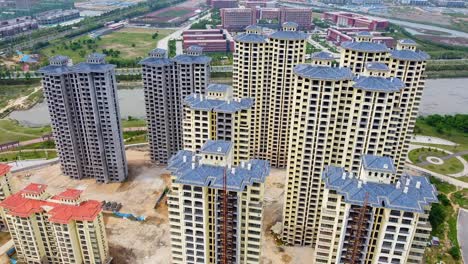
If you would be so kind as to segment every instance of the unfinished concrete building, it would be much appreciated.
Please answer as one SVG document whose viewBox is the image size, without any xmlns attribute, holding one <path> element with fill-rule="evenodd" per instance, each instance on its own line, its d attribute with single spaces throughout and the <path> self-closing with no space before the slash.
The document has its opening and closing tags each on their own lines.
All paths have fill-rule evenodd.
<svg viewBox="0 0 468 264">
<path fill-rule="evenodd" d="M 184 146 L 184 150 L 189 150 L 194 152 L 198 152 L 207 140 L 220 140 L 231 141 L 233 144 L 233 162 L 235 166 L 243 160 L 247 160 L 251 157 L 250 144 L 250 126 L 251 108 L 253 104 L 253 100 L 249 98 L 233 98 L 231 86 L 219 84 L 210 84 L 205 95 L 201 94 L 193 94 L 185 98 L 184 103 L 184 109 L 185 113 L 183 130 Z"/>
<path fill-rule="evenodd" d="M 153 162 L 165 164 L 171 156 L 183 147 L 182 131 L 183 109 L 183 99 L 193 93 L 204 94 L 210 79 L 210 64 L 211 58 L 202 55 L 202 48 L 197 46 L 192 46 L 187 49 L 185 54 L 178 55 L 171 59 L 167 59 L 167 52 L 162 49 L 156 49 L 151 52 L 149 57 L 144 59 L 139 63 L 142 65 L 142 75 L 144 86 L 145 102 L 147 118 L 149 143 L 150 147 L 150 157 Z"/>
<path fill-rule="evenodd" d="M 119 106 L 117 96 L 117 89 L 114 66 L 106 63 L 104 54 L 93 54 L 87 57 L 87 61 L 73 66 L 67 56 L 56 56 L 50 59 L 50 65 L 42 68 L 38 71 L 42 74 L 42 84 L 51 119 L 53 133 L 60 160 L 62 172 L 73 179 L 94 178 L 99 182 L 107 183 L 112 182 L 120 182 L 127 179 L 128 172 L 123 139 Z"/>
<path fill-rule="evenodd" d="M 270 170 L 268 161 L 254 159 L 242 162 L 237 166 L 233 166 L 233 144 L 228 141 L 215 141 L 209 140 L 202 147 L 198 154 L 185 150 L 180 151 L 169 161 L 168 168 L 172 174 L 172 187 L 168 200 L 172 255 L 172 263 L 181 264 L 206 263 L 260 263 L 262 230 L 264 185 Z"/>
</svg>

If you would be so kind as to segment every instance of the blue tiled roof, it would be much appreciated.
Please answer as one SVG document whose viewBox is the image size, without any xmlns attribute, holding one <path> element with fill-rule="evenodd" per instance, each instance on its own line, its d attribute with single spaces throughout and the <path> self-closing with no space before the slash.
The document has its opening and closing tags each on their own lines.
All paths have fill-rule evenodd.
<svg viewBox="0 0 468 264">
<path fill-rule="evenodd" d="M 370 70 L 385 71 L 389 71 L 389 70 L 388 66 L 384 63 L 378 62 L 368 62 L 366 65 L 366 69 Z"/>
<path fill-rule="evenodd" d="M 372 34 L 370 32 L 366 31 L 362 31 L 360 32 L 359 32 L 355 35 L 357 36 L 361 36 L 361 37 L 363 36 L 372 37 Z"/>
<path fill-rule="evenodd" d="M 69 68 L 70 67 L 66 66 L 49 65 L 39 69 L 37 72 L 40 73 L 51 75 L 60 75 L 65 74 L 70 72 Z"/>
<path fill-rule="evenodd" d="M 345 67 L 332 67 L 320 66 L 305 64 L 298 64 L 294 69 L 294 74 L 307 78 L 323 80 L 353 80 L 354 75 L 350 69 Z"/>
<path fill-rule="evenodd" d="M 384 52 L 388 51 L 388 49 L 386 45 L 381 43 L 367 42 L 347 41 L 348 42 L 343 42 L 341 46 L 346 49 L 357 51 L 372 52 Z"/>
<path fill-rule="evenodd" d="M 214 84 L 209 84 L 207 88 L 207 92 L 220 92 L 224 93 L 232 89 L 232 87 L 228 85 L 222 84 L 216 84 L 212 83 Z"/>
<path fill-rule="evenodd" d="M 148 57 L 139 62 L 140 65 L 149 65 L 156 66 L 169 65 L 173 62 L 170 59 L 166 58 Z"/>
<path fill-rule="evenodd" d="M 211 62 L 211 58 L 207 56 L 202 55 L 198 56 L 194 56 L 183 54 L 182 55 L 178 55 L 173 58 L 173 62 L 174 61 L 181 64 L 208 64 Z"/>
<path fill-rule="evenodd" d="M 403 39 L 399 40 L 399 43 L 409 45 L 417 45 L 417 44 L 414 40 L 408 39 Z"/>
<path fill-rule="evenodd" d="M 77 72 L 85 73 L 94 72 L 106 72 L 115 68 L 115 65 L 109 64 L 105 64 L 87 63 L 80 63 L 76 65 L 70 67 L 70 71 Z"/>
<path fill-rule="evenodd" d="M 224 171 L 226 171 L 227 187 L 228 191 L 234 191 L 239 192 L 244 190 L 246 186 L 250 186 L 254 183 L 264 183 L 266 178 L 270 172 L 270 166 L 268 162 L 264 160 L 253 159 L 247 162 L 251 167 L 249 171 L 247 164 L 245 167 L 239 166 L 230 169 L 223 166 L 208 165 L 199 163 L 200 157 L 196 156 L 193 152 L 183 150 L 179 152 L 169 160 L 167 169 L 172 172 L 176 178 L 175 182 L 181 184 L 185 184 L 218 189 L 222 189 L 223 185 Z M 192 169 L 192 157 L 195 157 L 195 165 Z M 186 161 L 184 163 L 184 155 Z"/>
<path fill-rule="evenodd" d="M 245 34 L 241 34 L 235 37 L 235 41 L 237 42 L 252 43 L 263 43 L 267 42 L 267 40 L 266 36 L 260 34 L 246 33 Z"/>
<path fill-rule="evenodd" d="M 203 52 L 203 47 L 196 45 L 191 45 L 193 46 L 189 46 L 187 49 L 188 52 L 192 52 L 201 53 Z"/>
<path fill-rule="evenodd" d="M 362 164 L 364 168 L 368 170 L 384 172 L 391 173 L 396 173 L 395 166 L 394 168 L 393 160 L 389 157 L 370 155 L 363 155 L 362 158 Z"/>
<path fill-rule="evenodd" d="M 298 24 L 294 22 L 285 22 L 281 25 L 284 27 L 288 27 L 297 28 L 298 26 Z"/>
<path fill-rule="evenodd" d="M 322 51 L 320 52 L 316 52 L 311 54 L 311 59 L 328 60 L 335 60 L 335 59 L 332 54 L 327 52 Z"/>
<path fill-rule="evenodd" d="M 354 78 L 354 82 L 353 88 L 359 88 L 365 90 L 372 91 L 391 92 L 395 92 L 399 91 L 405 87 L 405 85 L 400 79 L 396 78 L 389 78 L 370 76 L 358 76 Z"/>
<path fill-rule="evenodd" d="M 239 100 L 230 100 L 230 101 L 219 99 L 207 99 L 205 96 L 201 101 L 200 98 L 201 95 L 197 94 L 193 94 L 188 96 L 184 99 L 184 103 L 188 105 L 191 109 L 209 111 L 219 112 L 226 113 L 232 113 L 251 108 L 253 104 L 253 100 L 249 98 L 243 98 Z"/>
<path fill-rule="evenodd" d="M 93 60 L 104 61 L 106 57 L 106 55 L 101 53 L 93 53 L 89 55 L 88 54 L 87 60 L 89 61 Z"/>
<path fill-rule="evenodd" d="M 256 25 L 250 25 L 246 27 L 245 30 L 256 30 L 261 31 L 262 29 L 260 26 Z"/>
<path fill-rule="evenodd" d="M 268 36 L 273 39 L 288 40 L 303 40 L 307 39 L 308 35 L 306 33 L 298 31 L 278 31 Z"/>
<path fill-rule="evenodd" d="M 61 64 L 62 65 L 66 65 L 68 63 L 69 59 L 69 57 L 68 56 L 58 55 L 56 56 L 54 56 L 49 59 L 50 64 L 54 64 L 57 65 Z"/>
<path fill-rule="evenodd" d="M 393 50 L 389 53 L 391 53 L 391 57 L 397 59 L 401 60 L 414 61 L 422 61 L 427 60 L 431 57 L 426 53 L 421 51 L 403 50 Z"/>
<path fill-rule="evenodd" d="M 207 140 L 200 150 L 200 153 L 216 154 L 221 155 L 227 155 L 231 149 L 233 144 L 229 141 L 219 140 Z"/>
<path fill-rule="evenodd" d="M 438 201 L 437 196 L 437 192 L 434 186 L 429 182 L 428 178 L 421 176 L 402 175 L 398 183 L 394 185 L 390 184 L 371 182 L 365 183 L 361 182 L 361 187 L 359 187 L 359 180 L 355 177 L 350 178 L 348 173 L 345 172 L 343 168 L 332 166 L 327 166 L 322 174 L 322 178 L 327 189 L 334 190 L 339 194 L 343 195 L 345 202 L 355 205 L 363 205 L 366 194 L 368 194 L 368 205 L 373 207 L 384 208 L 420 213 L 424 212 L 424 207 Z M 417 189 L 418 181 L 420 186 Z M 408 188 L 406 193 L 403 191 Z M 345 174 L 345 179 L 342 178 Z"/>
</svg>

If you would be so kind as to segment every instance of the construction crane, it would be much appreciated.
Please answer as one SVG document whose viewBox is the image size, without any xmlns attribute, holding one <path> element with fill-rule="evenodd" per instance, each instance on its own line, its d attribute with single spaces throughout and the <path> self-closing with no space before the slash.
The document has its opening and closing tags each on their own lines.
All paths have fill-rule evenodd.
<svg viewBox="0 0 468 264">
<path fill-rule="evenodd" d="M 234 261 L 232 260 L 233 252 L 233 248 L 232 248 L 234 236 L 233 237 L 234 231 L 234 227 L 233 218 L 235 214 L 235 209 L 234 204 L 236 200 L 232 201 L 234 197 L 230 197 L 227 187 L 227 172 L 226 166 L 223 170 L 223 179 L 222 202 L 222 230 L 221 234 L 222 250 L 222 264 L 234 264 Z"/>
<path fill-rule="evenodd" d="M 368 212 L 368 201 L 369 195 L 366 191 L 365 198 L 363 204 L 359 209 L 356 214 L 352 216 L 351 221 L 352 221 L 349 239 L 348 247 L 346 251 L 345 259 L 345 263 L 356 264 L 361 263 L 360 254 L 362 249 L 363 237 L 363 231 L 365 230 L 367 221 L 366 216 Z"/>
</svg>

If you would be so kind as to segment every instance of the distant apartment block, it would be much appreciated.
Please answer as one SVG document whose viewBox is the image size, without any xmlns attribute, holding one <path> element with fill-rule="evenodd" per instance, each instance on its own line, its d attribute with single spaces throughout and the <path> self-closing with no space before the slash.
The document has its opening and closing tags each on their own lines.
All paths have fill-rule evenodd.
<svg viewBox="0 0 468 264">
<path fill-rule="evenodd" d="M 0 38 L 10 37 L 26 32 L 33 30 L 38 29 L 38 26 L 37 21 L 30 17 L 19 17 L 14 19 L 6 20 L 0 20 Z"/>
<path fill-rule="evenodd" d="M 283 7 L 279 8 L 263 7 L 258 8 L 254 7 L 250 8 L 224 9 L 220 10 L 223 18 L 223 12 L 226 19 L 222 19 L 222 27 L 230 31 L 244 31 L 247 26 L 256 24 L 257 20 L 276 20 L 281 25 L 286 22 L 292 22 L 297 24 L 299 30 L 308 30 L 312 29 L 312 9 L 308 8 L 291 8 Z"/>
<path fill-rule="evenodd" d="M 234 98 L 231 86 L 220 84 L 211 84 L 207 87 L 205 95 L 195 93 L 185 98 L 184 103 L 185 116 L 183 130 L 184 150 L 189 150 L 196 153 L 200 150 L 207 140 L 222 140 L 232 142 L 233 153 L 232 160 L 233 164 L 237 165 L 242 161 L 248 160 L 252 155 L 250 148 L 251 110 L 253 104 L 253 100 L 249 98 Z"/>
<path fill-rule="evenodd" d="M 323 201 L 321 205 L 318 236 L 314 254 L 314 263 L 402 263 L 422 263 L 425 249 L 430 238 L 431 228 L 428 218 L 431 204 L 438 202 L 436 189 L 426 177 L 418 176 L 402 175 L 396 183 L 391 183 L 390 179 L 394 178 L 396 171 L 390 158 L 371 155 L 363 155 L 359 173 L 348 172 L 343 167 L 327 166 L 322 174 L 322 180 L 324 184 Z"/>
<path fill-rule="evenodd" d="M 400 0 L 401 4 L 405 5 L 422 6 L 427 6 L 431 3 L 427 0 Z"/>
<path fill-rule="evenodd" d="M 339 67 L 324 66 L 317 63 L 298 65 L 294 68 L 295 87 L 292 96 L 292 116 L 290 133 L 287 188 L 283 222 L 283 239 L 290 244 L 308 246 L 315 246 L 317 242 L 317 235 L 320 229 L 319 222 L 320 213 L 319 209 L 322 205 L 323 187 L 322 173 L 325 166 L 333 164 L 345 168 L 348 172 L 359 173 L 363 154 L 392 157 L 396 174 L 389 174 L 389 181 L 394 184 L 402 174 L 407 155 L 411 137 L 419 110 L 419 105 L 424 87 L 426 60 L 430 57 L 425 53 L 417 50 L 415 41 L 401 40 L 393 50 L 387 48 L 384 44 L 372 42 L 371 34 L 359 34 L 353 41 L 343 42 Z M 323 60 L 324 55 L 312 60 Z"/>
<path fill-rule="evenodd" d="M 210 78 L 210 66 L 211 58 L 207 57 L 202 54 L 203 49 L 198 46 L 192 46 L 187 49 L 185 54 L 178 55 L 171 59 L 167 58 L 167 52 L 162 49 L 156 49 L 149 53 L 149 57 L 144 59 L 140 63 L 142 66 L 142 75 L 144 87 L 146 113 L 147 115 L 148 133 L 150 149 L 150 156 L 152 161 L 157 163 L 166 164 L 170 157 L 177 153 L 183 146 L 183 140 L 182 136 L 183 126 L 183 100 L 188 96 L 194 93 L 204 94 L 208 85 Z"/>
<path fill-rule="evenodd" d="M 237 8 L 238 6 L 238 0 L 212 0 L 211 2 L 211 6 L 214 8 L 220 9 L 223 8 Z"/>
<path fill-rule="evenodd" d="M 11 169 L 9 165 L 4 164 L 0 164 L 0 202 L 5 200 L 5 199 L 13 193 L 12 188 L 10 182 L 11 175 L 10 170 Z M 0 231 L 6 231 L 7 227 L 5 221 L 4 221 L 2 216 L 0 214 Z"/>
<path fill-rule="evenodd" d="M 189 47 L 194 45 L 202 47 L 204 52 L 234 52 L 234 41 L 231 35 L 227 30 L 221 29 L 206 29 L 204 30 L 187 30 L 183 32 L 183 45 L 184 49 L 188 49 Z"/>
<path fill-rule="evenodd" d="M 327 33 L 326 40 L 334 42 L 337 46 L 341 45 L 341 43 L 351 41 L 353 40 L 353 38 L 361 34 L 370 34 L 365 27 L 352 27 L 348 28 L 336 27 L 335 26 L 327 29 Z M 394 38 L 392 37 L 378 35 L 375 31 L 371 41 L 378 43 L 384 43 L 388 47 L 394 47 L 396 43 Z"/>
<path fill-rule="evenodd" d="M 46 192 L 47 185 L 31 183 L 22 190 L 8 197 L 0 203 L 1 213 L 7 224 L 17 253 L 17 259 L 19 263 L 35 263 L 68 264 L 79 263 L 102 264 L 110 263 L 111 259 L 109 252 L 101 206 L 101 202 L 93 200 L 87 200 L 81 199 L 81 190 L 69 189 L 53 196 Z"/>
<path fill-rule="evenodd" d="M 434 2 L 436 2 L 437 6 L 447 7 L 458 8 L 463 8 L 467 6 L 467 5 L 466 1 L 462 0 L 438 0 Z"/>
<path fill-rule="evenodd" d="M 42 68 L 38 71 L 42 74 L 42 84 L 51 119 L 53 133 L 59 155 L 62 173 L 74 179 L 94 178 L 99 182 L 107 183 L 112 182 L 120 182 L 127 179 L 128 172 L 124 146 L 120 113 L 117 95 L 117 87 L 114 66 L 106 63 L 104 54 L 90 54 L 85 62 L 72 66 L 68 57 L 64 56 L 56 56 L 50 59 L 50 65 Z"/>
<path fill-rule="evenodd" d="M 22 10 L 22 11 L 31 9 L 32 8 L 40 1 L 37 0 L 0 0 L 0 8 L 6 8 Z"/>
<path fill-rule="evenodd" d="M 243 31 L 247 26 L 252 25 L 256 23 L 256 13 L 254 9 L 248 8 L 226 8 L 220 10 L 222 23 L 222 28 L 223 28 L 229 31 Z"/>
<path fill-rule="evenodd" d="M 251 127 L 251 148 L 254 157 L 267 160 L 275 167 L 286 167 L 288 158 L 288 147 L 291 117 L 293 82 L 293 68 L 298 64 L 303 63 L 305 59 L 307 34 L 297 30 L 298 25 L 294 23 L 283 23 L 283 29 L 268 36 L 263 35 L 260 28 L 256 26 L 248 26 L 246 33 L 240 34 L 236 37 L 236 49 L 234 54 L 233 73 L 233 86 L 234 96 L 238 98 L 250 97 L 255 101 L 252 108 Z"/>
<path fill-rule="evenodd" d="M 274 8 L 277 6 L 277 2 L 276 1 L 272 1 L 266 0 L 268 1 L 262 0 L 254 0 L 252 1 L 248 0 L 250 1 L 245 1 L 243 4 L 243 6 L 250 8 L 256 8 L 254 7 L 260 8 L 258 7 L 265 8 Z"/>
<path fill-rule="evenodd" d="M 237 166 L 233 165 L 234 148 L 231 142 L 222 140 L 207 140 L 197 153 L 186 150 L 179 151 L 169 162 L 168 169 L 171 173 L 172 187 L 168 197 L 168 205 L 171 239 L 172 263 L 178 264 L 195 263 L 222 263 L 225 255 L 227 259 L 227 263 L 261 263 L 263 204 L 266 178 L 269 174 L 270 168 L 267 161 L 256 159 L 243 161 Z"/>
<path fill-rule="evenodd" d="M 41 13 L 36 15 L 36 19 L 39 24 L 42 25 L 52 25 L 61 23 L 67 21 L 79 18 L 80 14 L 79 10 L 73 9 L 67 10 L 63 10 L 60 9 L 56 10 L 52 10 Z"/>
<path fill-rule="evenodd" d="M 323 12 L 323 19 L 331 22 L 337 26 L 342 27 L 367 27 L 366 31 L 376 31 L 380 30 L 382 31 L 387 29 L 389 25 L 389 21 L 385 19 L 380 19 L 353 13 L 339 11 L 335 12 Z"/>
</svg>

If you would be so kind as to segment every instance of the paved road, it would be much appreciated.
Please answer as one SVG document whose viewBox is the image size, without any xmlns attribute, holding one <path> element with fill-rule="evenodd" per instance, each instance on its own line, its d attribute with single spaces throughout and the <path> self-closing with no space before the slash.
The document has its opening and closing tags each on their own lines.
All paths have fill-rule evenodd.
<svg viewBox="0 0 468 264">
<path fill-rule="evenodd" d="M 459 211 L 457 225 L 457 231 L 458 239 L 461 249 L 462 253 L 462 257 L 463 263 L 467 263 L 468 261 L 468 227 L 467 229 L 468 223 L 468 210 L 464 209 L 460 209 Z"/>
</svg>

